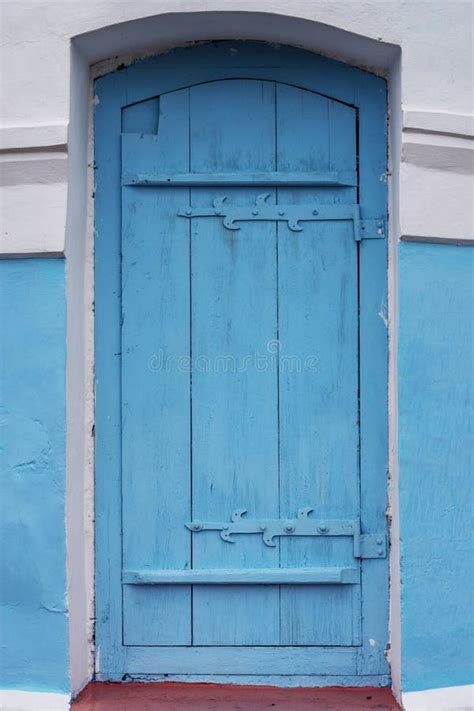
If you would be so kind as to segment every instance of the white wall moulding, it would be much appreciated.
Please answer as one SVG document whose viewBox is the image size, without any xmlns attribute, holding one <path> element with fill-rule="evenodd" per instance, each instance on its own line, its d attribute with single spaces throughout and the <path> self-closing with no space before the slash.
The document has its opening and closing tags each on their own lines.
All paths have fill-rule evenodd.
<svg viewBox="0 0 474 711">
<path fill-rule="evenodd" d="M 447 112 L 429 111 L 414 109 L 405 109 L 403 112 L 403 129 L 420 132 L 433 133 L 466 137 L 474 137 L 474 115 L 470 114 L 463 114 Z"/>
<path fill-rule="evenodd" d="M 14 126 L 0 128 L 0 200 L 2 208 L 2 221 L 0 235 L 0 257 L 60 256 L 64 254 L 68 168 L 67 153 L 67 137 L 68 127 L 66 123 L 59 124 Z"/>
<path fill-rule="evenodd" d="M 467 175 L 472 174 L 474 163 L 474 139 L 466 137 L 453 136 L 448 134 L 443 134 L 408 131 L 403 131 L 402 162 L 411 163 L 425 168 Z"/>
<path fill-rule="evenodd" d="M 403 115 L 403 133 L 402 162 L 411 163 L 427 168 L 452 172 L 462 174 L 472 174 L 474 167 L 474 115 L 412 110 L 404 110 Z"/>
<path fill-rule="evenodd" d="M 474 243 L 474 213 L 469 209 L 474 191 L 474 119 L 473 115 L 417 110 L 404 110 L 401 155 L 400 186 L 400 205 L 401 239 L 407 241 L 435 242 L 465 244 Z"/>
<path fill-rule="evenodd" d="M 29 185 L 63 183 L 67 181 L 67 156 L 66 152 L 46 151 L 36 151 L 27 150 L 20 152 L 0 152 L 0 186 Z"/>
<path fill-rule="evenodd" d="M 437 242 L 443 243 L 474 244 L 474 217 L 470 207 L 474 190 L 474 182 L 472 174 L 463 173 L 417 165 L 413 163 L 403 162 L 400 171 L 400 209 L 401 239 L 408 241 Z"/>
<path fill-rule="evenodd" d="M 70 707 L 70 694 L 43 692 L 35 692 L 15 690 L 0 690 L 0 699 L 2 711 L 69 711 Z"/>
<path fill-rule="evenodd" d="M 59 149 L 66 150 L 67 146 L 67 135 L 68 127 L 67 123 L 57 123 L 55 124 L 48 124 L 5 126 L 0 128 L 0 151 L 15 151 L 27 149 L 36 150 L 52 147 Z"/>
<path fill-rule="evenodd" d="M 66 215 L 67 185 L 64 181 L 50 184 L 17 184 L 0 187 L 0 197 L 2 216 L 0 239 L 0 257 L 7 258 L 39 256 L 63 256 L 64 250 Z"/>
<path fill-rule="evenodd" d="M 404 711 L 472 711 L 474 708 L 474 685 L 463 685 L 459 686 L 411 692 L 406 692 L 402 694 L 402 702 Z"/>
</svg>

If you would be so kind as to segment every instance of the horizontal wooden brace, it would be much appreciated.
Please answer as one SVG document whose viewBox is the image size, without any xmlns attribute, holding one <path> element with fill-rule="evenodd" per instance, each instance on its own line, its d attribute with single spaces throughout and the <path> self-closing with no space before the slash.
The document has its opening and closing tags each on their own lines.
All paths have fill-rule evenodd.
<svg viewBox="0 0 474 711">
<path fill-rule="evenodd" d="M 357 584 L 361 581 L 358 567 L 351 568 L 345 567 L 311 568 L 277 568 L 255 569 L 204 569 L 182 570 L 146 570 L 124 571 L 123 580 L 124 584 L 141 585 L 181 584 L 224 585 L 236 584 L 241 585 L 264 584 Z"/>
<path fill-rule="evenodd" d="M 210 173 L 142 174 L 124 173 L 122 180 L 122 185 L 131 187 L 192 186 L 198 187 L 255 186 L 280 186 L 297 187 L 301 186 L 312 187 L 352 187 L 357 186 L 357 172 L 347 171 L 309 172 L 266 172 L 244 173 Z"/>
<path fill-rule="evenodd" d="M 217 669 L 219 675 L 250 675 L 254 677 L 279 674 L 284 675 L 287 685 L 289 677 L 296 675 L 319 675 L 324 668 L 325 676 L 321 677 L 321 682 L 325 684 L 336 679 L 338 674 L 348 675 L 357 673 L 357 647 L 353 646 L 262 646 L 197 646 L 123 647 L 123 665 L 122 673 L 137 674 L 141 679 L 148 674 L 155 674 L 158 668 L 161 674 L 178 675 L 215 675 Z"/>
</svg>

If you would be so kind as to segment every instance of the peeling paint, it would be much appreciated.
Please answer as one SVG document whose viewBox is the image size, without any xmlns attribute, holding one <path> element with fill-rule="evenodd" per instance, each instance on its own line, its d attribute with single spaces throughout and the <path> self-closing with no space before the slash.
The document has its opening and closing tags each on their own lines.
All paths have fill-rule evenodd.
<svg viewBox="0 0 474 711">
<path fill-rule="evenodd" d="M 63 614 L 67 613 L 67 608 L 63 605 L 56 605 L 40 604 L 38 609 L 42 609 L 52 613 L 59 614 Z"/>
<path fill-rule="evenodd" d="M 382 320 L 386 328 L 388 328 L 388 313 L 386 297 L 384 296 L 381 303 L 380 308 L 378 315 Z"/>
</svg>

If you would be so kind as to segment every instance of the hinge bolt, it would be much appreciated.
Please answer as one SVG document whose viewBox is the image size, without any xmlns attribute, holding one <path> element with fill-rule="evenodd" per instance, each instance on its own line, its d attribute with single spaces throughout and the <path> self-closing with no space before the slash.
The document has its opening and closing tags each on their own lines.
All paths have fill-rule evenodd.
<svg viewBox="0 0 474 711">
<path fill-rule="evenodd" d="M 380 546 L 383 544 L 383 539 L 380 537 L 379 536 L 376 540 L 376 544 Z"/>
<path fill-rule="evenodd" d="M 318 215 L 319 213 L 319 211 L 315 209 L 313 209 L 312 212 L 313 215 Z"/>
<path fill-rule="evenodd" d="M 284 216 L 285 215 L 285 211 L 284 210 L 280 210 L 278 214 L 281 216 Z"/>
<path fill-rule="evenodd" d="M 201 524 L 197 522 L 195 523 L 193 523 L 193 530 L 196 531 L 200 531 L 201 529 Z"/>
<path fill-rule="evenodd" d="M 190 210 L 186 210 L 186 214 L 187 216 L 191 216 L 192 215 L 192 211 Z"/>
<path fill-rule="evenodd" d="M 291 533 L 294 532 L 295 528 L 296 527 L 292 524 L 288 524 L 286 525 L 285 526 L 285 530 L 287 533 Z"/>
<path fill-rule="evenodd" d="M 263 531 L 267 530 L 266 529 L 266 526 L 263 524 L 260 525 L 260 530 Z"/>
<path fill-rule="evenodd" d="M 256 216 L 257 214 L 258 216 L 258 210 L 252 210 L 252 215 Z"/>
<path fill-rule="evenodd" d="M 320 523 L 317 528 L 318 532 L 322 533 L 323 534 L 327 533 L 328 529 L 328 526 L 324 523 Z"/>
</svg>

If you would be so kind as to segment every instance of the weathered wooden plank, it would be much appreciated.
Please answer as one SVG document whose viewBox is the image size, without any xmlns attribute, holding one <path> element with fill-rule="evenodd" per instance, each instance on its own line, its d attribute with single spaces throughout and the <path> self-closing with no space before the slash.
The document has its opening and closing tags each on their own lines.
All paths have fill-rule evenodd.
<svg viewBox="0 0 474 711">
<path fill-rule="evenodd" d="M 152 564 L 165 568 L 191 566 L 191 536 L 181 523 L 190 513 L 190 403 L 189 373 L 179 369 L 179 359 L 189 354 L 189 225 L 180 223 L 175 218 L 177 206 L 188 198 L 188 189 L 176 187 L 169 190 L 138 191 L 123 188 L 122 249 L 122 473 L 123 563 L 126 568 Z M 156 590 L 124 589 L 124 640 L 126 644 L 188 644 L 191 639 L 191 589 L 187 587 Z M 139 142 L 132 157 L 124 140 L 124 162 L 132 161 L 163 160 L 183 168 L 189 162 L 188 123 L 188 94 L 187 90 L 162 98 L 161 109 L 170 120 L 161 119 L 159 149 L 149 156 L 146 144 Z"/>
<path fill-rule="evenodd" d="M 286 517 L 303 502 L 314 507 L 316 517 L 358 517 L 358 447 L 357 246 L 352 239 L 352 224 L 307 223 L 297 237 L 283 224 L 278 229 L 279 321 L 280 358 L 279 367 L 280 399 L 280 482 L 281 516 Z M 287 170 L 340 168 L 331 151 L 330 100 L 284 85 L 278 87 L 278 164 Z M 352 589 L 314 587 L 301 589 L 289 587 L 281 590 L 281 644 L 352 644 Z M 329 537 L 325 539 L 282 539 L 281 544 L 281 565 L 309 566 L 353 564 L 351 541 Z M 354 200 L 353 191 L 279 188 L 278 203 L 325 205 L 347 201 L 350 205 Z M 355 163 L 355 112 L 344 106 L 346 122 L 338 130 L 351 138 L 344 157 L 353 170 Z"/>
<path fill-rule="evenodd" d="M 121 434 L 120 365 L 121 335 L 120 331 L 121 309 L 120 251 L 121 231 L 120 154 L 121 108 L 126 102 L 126 89 L 120 76 L 108 77 L 103 104 L 96 104 L 95 119 L 96 142 L 95 149 L 97 192 L 95 202 L 95 240 L 94 249 L 95 271 L 95 467 L 95 525 L 96 603 L 97 658 L 101 660 L 101 668 L 110 672 L 123 668 L 122 626 L 121 545 L 122 524 L 121 519 Z"/>
<path fill-rule="evenodd" d="M 388 336 L 387 241 L 369 240 L 360 244 L 360 455 L 361 477 L 361 525 L 364 533 L 380 533 L 386 530 L 386 518 L 388 473 L 388 426 L 386 414 L 388 410 L 388 369 L 387 346 Z M 377 92 L 369 92 L 366 85 L 361 103 L 359 141 L 360 201 L 365 216 L 376 218 L 387 212 L 387 154 L 386 85 L 382 83 Z M 363 623 L 362 646 L 359 653 L 358 670 L 359 674 L 388 673 L 389 668 L 385 652 L 388 639 L 388 605 L 389 585 L 388 559 L 364 560 L 362 564 L 362 607 Z"/>
<path fill-rule="evenodd" d="M 357 186 L 357 173 L 353 171 L 317 171 L 310 172 L 298 171 L 293 172 L 287 171 L 275 172 L 270 171 L 264 172 L 238 172 L 221 173 L 217 172 L 199 173 L 154 173 L 143 174 L 127 172 L 123 175 L 122 185 L 133 186 L 170 186 L 177 185 L 213 187 L 256 185 L 269 186 L 285 185 L 298 186 L 330 186 L 335 187 Z M 143 139 L 128 137 L 129 144 Z"/>
<path fill-rule="evenodd" d="M 158 669 L 161 674 L 217 674 L 252 675 L 283 674 L 287 676 L 302 674 L 320 674 L 323 668 L 326 675 L 356 674 L 356 650 L 351 648 L 317 647 L 289 647 L 267 646 L 260 647 L 224 646 L 168 647 L 145 648 L 131 647 L 126 650 L 126 667 L 130 674 L 154 674 Z"/>
<path fill-rule="evenodd" d="M 354 110 L 338 102 L 330 101 L 328 106 L 329 138 L 330 153 L 329 158 L 329 166 L 333 169 L 355 169 L 359 158 L 357 154 L 357 124 Z M 357 244 L 355 251 L 351 253 L 353 260 L 353 270 L 350 282 L 355 292 L 354 297 L 357 303 L 358 316 L 357 331 L 352 330 L 351 337 L 352 346 L 357 352 L 357 363 L 358 373 L 355 377 L 359 390 L 357 394 L 356 417 L 358 427 L 356 437 L 352 441 L 357 459 L 353 464 L 358 477 L 352 479 L 352 488 L 351 492 L 352 506 L 360 513 L 361 508 L 360 495 L 360 462 L 359 458 L 360 436 L 360 328 L 359 272 L 360 246 Z M 352 604 L 352 644 L 360 644 L 362 631 L 362 585 L 351 590 Z M 344 201 L 352 203 L 358 200 L 357 190 L 348 188 L 344 192 Z M 368 224 L 360 223 L 362 233 L 366 236 L 373 234 L 368 228 Z M 348 308 L 354 308 L 353 300 Z M 363 544 L 359 540 L 359 546 L 363 549 Z M 344 321 L 346 316 L 340 314 Z"/>
<path fill-rule="evenodd" d="M 360 583 L 358 567 L 348 568 L 301 568 L 233 569 L 156 570 L 148 570 L 124 571 L 123 582 L 129 585 L 156 585 L 197 584 L 227 585 L 234 584 L 244 585 L 259 584 L 292 584 L 305 585 L 317 583 L 322 584 L 349 584 Z"/>
<path fill-rule="evenodd" d="M 268 356 L 267 345 L 276 335 L 276 289 L 275 226 L 271 223 L 249 225 L 238 237 L 217 222 L 198 218 L 192 221 L 192 314 L 193 520 L 226 519 L 237 508 L 247 508 L 254 516 L 278 516 L 278 504 L 276 372 L 271 367 L 257 368 L 254 360 L 258 352 Z M 274 168 L 274 88 L 272 83 L 234 81 L 195 87 L 191 93 L 192 171 L 265 170 Z M 236 587 L 226 591 L 203 586 L 193 592 L 194 644 L 270 644 L 278 642 L 279 594 L 277 587 Z M 250 536 L 242 546 L 227 545 L 217 536 L 204 532 L 193 536 L 193 566 L 200 568 L 278 567 L 278 552 Z M 194 188 L 191 201 L 197 206 L 208 205 L 213 197 L 222 195 L 222 191 Z M 234 188 L 229 199 L 238 204 L 254 203 L 256 190 L 248 188 Z"/>
</svg>

